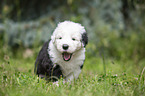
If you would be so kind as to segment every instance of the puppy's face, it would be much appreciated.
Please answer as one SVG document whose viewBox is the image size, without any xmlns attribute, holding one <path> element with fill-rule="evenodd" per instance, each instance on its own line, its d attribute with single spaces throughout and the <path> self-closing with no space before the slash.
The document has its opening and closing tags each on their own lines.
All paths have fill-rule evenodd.
<svg viewBox="0 0 145 96">
<path fill-rule="evenodd" d="M 53 43 L 58 51 L 62 54 L 62 56 L 65 61 L 69 61 L 71 58 L 73 54 L 81 48 L 84 47 L 84 42 L 82 42 L 83 34 L 86 33 L 84 27 L 77 23 L 75 23 L 68 21 L 64 21 L 66 22 L 59 23 L 52 36 L 51 37 L 51 38 L 53 42 Z"/>
</svg>

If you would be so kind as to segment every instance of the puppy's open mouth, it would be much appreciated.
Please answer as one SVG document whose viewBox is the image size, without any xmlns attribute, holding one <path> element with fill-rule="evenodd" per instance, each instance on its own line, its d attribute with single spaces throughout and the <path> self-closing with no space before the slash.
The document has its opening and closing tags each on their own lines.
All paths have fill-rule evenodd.
<svg viewBox="0 0 145 96">
<path fill-rule="evenodd" d="M 65 52 L 63 53 L 62 54 L 64 61 L 69 61 L 71 58 L 72 54 L 70 53 Z"/>
</svg>

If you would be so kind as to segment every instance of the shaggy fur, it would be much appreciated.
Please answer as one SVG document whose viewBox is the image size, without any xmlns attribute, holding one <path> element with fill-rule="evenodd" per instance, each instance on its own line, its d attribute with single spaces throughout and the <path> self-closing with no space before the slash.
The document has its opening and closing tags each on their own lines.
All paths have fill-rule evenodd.
<svg viewBox="0 0 145 96">
<path fill-rule="evenodd" d="M 62 76 L 66 81 L 72 81 L 73 79 L 77 79 L 79 75 L 81 72 L 85 58 L 85 46 L 87 45 L 88 41 L 87 33 L 86 32 L 83 26 L 78 23 L 76 23 L 69 21 L 66 21 L 59 23 L 55 30 L 54 31 L 51 37 L 51 40 L 45 43 L 40 51 L 35 63 L 35 71 L 38 76 L 43 78 L 43 77 L 50 80 L 56 80 Z"/>
</svg>

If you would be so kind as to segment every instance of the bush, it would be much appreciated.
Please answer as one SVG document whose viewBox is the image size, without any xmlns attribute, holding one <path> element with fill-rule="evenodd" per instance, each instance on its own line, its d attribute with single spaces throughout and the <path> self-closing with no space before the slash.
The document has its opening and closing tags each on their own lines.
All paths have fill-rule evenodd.
<svg viewBox="0 0 145 96">
<path fill-rule="evenodd" d="M 131 58 L 129 59 L 137 58 L 136 62 L 137 61 L 143 58 L 144 54 L 143 55 L 144 49 L 144 40 L 143 36 L 144 36 L 143 26 L 145 25 L 144 10 L 145 10 L 141 3 L 136 3 L 135 1 L 115 0 L 108 1 L 100 0 L 90 0 L 92 1 L 84 0 L 78 0 L 80 1 L 72 0 L 66 0 L 62 2 L 55 3 L 55 0 L 46 3 L 44 7 L 49 10 L 44 10 L 41 8 L 36 6 L 27 12 L 26 11 L 24 6 L 20 7 L 19 5 L 23 2 L 28 2 L 27 0 L 25 1 L 14 0 L 15 2 L 13 3 L 9 1 L 3 1 L 2 5 L 2 9 L 0 19 L 2 21 L 0 24 L 0 40 L 4 42 L 2 42 L 0 47 L 7 46 L 15 50 L 20 47 L 25 48 L 35 48 L 42 45 L 42 43 L 49 39 L 51 34 L 55 28 L 57 23 L 66 20 L 71 20 L 75 22 L 78 22 L 85 26 L 89 36 L 89 44 L 87 48 L 89 56 L 98 56 L 95 54 L 104 52 L 107 57 L 111 57 L 119 59 Z M 27 14 L 31 12 L 35 13 L 34 8 L 38 8 L 40 14 L 36 14 L 35 18 L 33 18 L 34 14 Z M 20 16 L 21 19 L 16 20 L 9 14 L 18 13 L 16 17 Z M 36 0 L 35 2 L 39 2 L 40 6 L 44 6 L 42 2 Z M 17 8 L 16 12 L 12 11 Z M 134 8 L 130 7 L 129 5 L 133 6 Z M 30 6 L 27 8 L 31 9 Z M 30 18 L 27 20 L 28 16 Z M 26 15 L 21 15 L 24 14 Z"/>
</svg>

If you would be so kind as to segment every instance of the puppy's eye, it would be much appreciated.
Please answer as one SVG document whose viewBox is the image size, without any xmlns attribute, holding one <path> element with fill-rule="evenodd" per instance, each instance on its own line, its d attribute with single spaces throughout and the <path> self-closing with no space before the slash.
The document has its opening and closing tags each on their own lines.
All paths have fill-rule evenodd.
<svg viewBox="0 0 145 96">
<path fill-rule="evenodd" d="M 62 39 L 62 37 L 57 38 L 60 39 Z"/>
<path fill-rule="evenodd" d="M 74 41 L 77 39 L 73 38 L 71 39 Z"/>
</svg>

